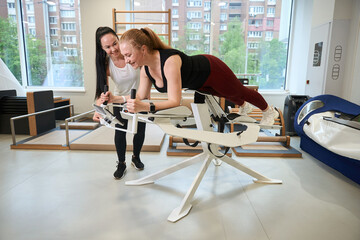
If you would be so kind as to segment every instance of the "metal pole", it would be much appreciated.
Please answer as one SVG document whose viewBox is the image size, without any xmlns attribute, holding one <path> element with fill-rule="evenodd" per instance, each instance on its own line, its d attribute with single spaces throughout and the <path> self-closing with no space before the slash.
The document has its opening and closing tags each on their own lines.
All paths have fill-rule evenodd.
<svg viewBox="0 0 360 240">
<path fill-rule="evenodd" d="M 69 146 L 69 131 L 68 122 L 69 121 L 65 120 L 65 126 L 66 140 L 66 146 Z"/>
<path fill-rule="evenodd" d="M 90 110 L 90 111 L 74 116 L 70 117 L 65 119 L 65 126 L 66 142 L 66 146 L 69 146 L 69 129 L 68 122 L 71 121 L 73 122 L 74 120 L 75 119 L 82 116 L 86 115 L 95 111 L 96 110 Z M 73 108 L 73 105 L 72 106 Z"/>
<path fill-rule="evenodd" d="M 16 145 L 16 141 L 15 134 L 16 136 L 15 129 L 14 121 L 20 119 L 27 117 L 33 116 L 35 115 L 39 115 L 45 113 L 50 112 L 61 109 L 70 107 L 74 107 L 73 106 L 72 104 L 68 105 L 55 108 L 45 110 L 29 114 L 19 116 L 10 118 L 10 123 L 11 131 L 12 135 L 13 145 Z"/>
<path fill-rule="evenodd" d="M 14 145 L 16 144 L 15 132 L 14 121 L 13 119 L 10 119 L 10 124 L 12 136 L 12 140 Z"/>
</svg>

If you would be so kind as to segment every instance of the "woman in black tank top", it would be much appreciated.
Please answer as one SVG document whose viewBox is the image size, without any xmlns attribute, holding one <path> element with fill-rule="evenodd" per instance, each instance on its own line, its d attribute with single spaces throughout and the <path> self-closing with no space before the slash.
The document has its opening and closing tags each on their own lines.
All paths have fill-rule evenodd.
<svg viewBox="0 0 360 240">
<path fill-rule="evenodd" d="M 225 98 L 230 101 L 240 106 L 240 114 L 244 115 L 252 111 L 250 103 L 260 108 L 263 112 L 263 117 L 260 124 L 267 125 L 274 125 L 274 119 L 280 115 L 274 108 L 269 106 L 263 97 L 256 91 L 249 89 L 242 85 L 230 68 L 226 64 L 216 57 L 211 55 L 205 55 L 188 56 L 182 52 L 171 48 L 163 43 L 157 35 L 149 28 L 139 29 L 130 29 L 123 34 L 120 39 L 120 49 L 127 63 L 136 68 L 144 66 L 141 70 L 140 77 L 140 84 L 136 99 L 128 101 L 127 107 L 130 112 L 155 111 L 179 106 L 181 101 L 182 88 L 187 88 Z M 150 92 L 152 83 L 159 92 L 168 92 L 168 99 L 164 101 L 153 103 L 140 101 L 150 97 Z"/>
</svg>

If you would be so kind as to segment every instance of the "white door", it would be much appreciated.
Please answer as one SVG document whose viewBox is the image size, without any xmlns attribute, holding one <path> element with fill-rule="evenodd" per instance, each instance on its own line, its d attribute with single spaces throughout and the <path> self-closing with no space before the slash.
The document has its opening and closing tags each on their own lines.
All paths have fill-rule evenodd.
<svg viewBox="0 0 360 240">
<path fill-rule="evenodd" d="M 311 97 L 314 97 L 318 95 L 324 94 L 324 90 L 326 78 L 326 74 L 328 57 L 328 48 L 330 32 L 331 24 L 330 22 L 319 26 L 312 29 L 311 33 L 309 49 L 309 55 L 306 79 L 305 93 Z"/>
</svg>

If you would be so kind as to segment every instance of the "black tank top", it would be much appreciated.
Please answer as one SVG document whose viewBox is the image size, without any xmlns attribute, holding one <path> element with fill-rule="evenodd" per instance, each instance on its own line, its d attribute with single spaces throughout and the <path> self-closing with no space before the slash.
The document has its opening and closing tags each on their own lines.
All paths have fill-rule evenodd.
<svg viewBox="0 0 360 240">
<path fill-rule="evenodd" d="M 163 49 L 159 50 L 161 65 L 161 70 L 162 78 L 164 83 L 164 87 L 160 88 L 156 86 L 155 81 L 151 75 L 147 66 L 145 66 L 145 71 L 148 77 L 154 85 L 156 89 L 160 92 L 167 92 L 167 80 L 164 74 L 164 66 L 165 62 L 170 56 L 175 55 L 179 55 L 182 61 L 181 72 L 182 88 L 186 88 L 190 89 L 195 90 L 199 89 L 204 84 L 208 77 L 210 73 L 210 64 L 208 60 L 205 56 L 201 55 L 189 56 L 182 52 L 178 50 L 174 49 Z"/>
</svg>

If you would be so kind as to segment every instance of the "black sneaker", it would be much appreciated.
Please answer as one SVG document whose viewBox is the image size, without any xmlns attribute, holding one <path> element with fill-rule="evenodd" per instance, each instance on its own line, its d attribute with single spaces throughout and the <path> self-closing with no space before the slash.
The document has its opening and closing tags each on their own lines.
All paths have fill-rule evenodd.
<svg viewBox="0 0 360 240">
<path fill-rule="evenodd" d="M 138 158 L 133 155 L 132 157 L 132 161 L 131 165 L 137 170 L 142 170 L 144 169 L 144 165 L 141 161 L 140 158 Z"/>
<path fill-rule="evenodd" d="M 126 172 L 126 163 L 124 162 L 116 162 L 118 163 L 117 168 L 117 169 L 114 173 L 114 175 L 113 173 L 115 179 L 120 179 L 124 177 Z"/>
</svg>

